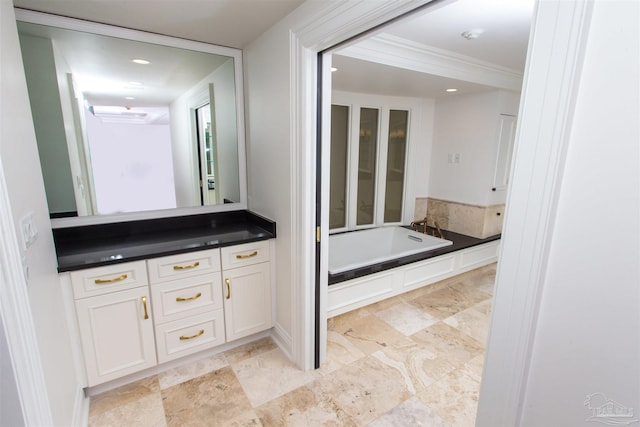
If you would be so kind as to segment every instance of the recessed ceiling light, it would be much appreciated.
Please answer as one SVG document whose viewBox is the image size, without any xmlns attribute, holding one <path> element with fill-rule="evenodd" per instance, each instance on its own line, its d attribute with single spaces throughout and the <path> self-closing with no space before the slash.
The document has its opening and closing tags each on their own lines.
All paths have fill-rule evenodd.
<svg viewBox="0 0 640 427">
<path fill-rule="evenodd" d="M 455 92 L 458 90 L 455 88 L 450 88 L 446 89 L 446 92 Z"/>
<path fill-rule="evenodd" d="M 136 81 L 132 81 L 128 82 L 129 85 L 134 86 L 140 86 L 144 85 L 140 82 Z"/>
<path fill-rule="evenodd" d="M 339 70 L 337 69 L 339 68 L 333 67 L 331 68 L 331 72 L 335 72 Z"/>
<path fill-rule="evenodd" d="M 151 62 L 147 60 L 140 58 L 135 58 L 131 60 L 131 61 L 137 64 L 146 65 L 151 64 Z"/>
<path fill-rule="evenodd" d="M 125 99 L 129 100 L 133 100 L 136 98 L 134 97 L 128 96 L 126 97 L 125 98 Z"/>
</svg>

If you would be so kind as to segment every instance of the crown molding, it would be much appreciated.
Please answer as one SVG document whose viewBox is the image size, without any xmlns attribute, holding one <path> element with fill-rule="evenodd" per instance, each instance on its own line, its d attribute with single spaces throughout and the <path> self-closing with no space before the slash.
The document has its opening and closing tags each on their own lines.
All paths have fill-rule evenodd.
<svg viewBox="0 0 640 427">
<path fill-rule="evenodd" d="M 422 44 L 393 35 L 382 33 L 340 50 L 336 54 L 433 75 L 465 81 L 513 91 L 520 91 L 522 86 L 523 74 L 515 70 L 452 52 Z"/>
<path fill-rule="evenodd" d="M 361 0 L 306 2 L 299 8 L 305 15 L 300 14 L 301 20 L 291 30 L 304 48 L 319 52 L 363 35 L 395 18 L 411 12 L 429 3 L 433 5 L 445 3 L 449 0 L 383 0 L 379 1 Z"/>
</svg>

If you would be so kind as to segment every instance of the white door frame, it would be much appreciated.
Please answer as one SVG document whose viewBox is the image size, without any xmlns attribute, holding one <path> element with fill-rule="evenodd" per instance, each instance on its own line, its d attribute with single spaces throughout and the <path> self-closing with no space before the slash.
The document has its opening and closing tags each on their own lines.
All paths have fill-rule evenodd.
<svg viewBox="0 0 640 427">
<path fill-rule="evenodd" d="M 292 167 L 291 197 L 292 203 L 292 228 L 297 239 L 293 241 L 291 275 L 292 283 L 303 286 L 292 286 L 293 296 L 292 353 L 298 366 L 306 370 L 313 368 L 314 359 L 315 287 L 315 219 L 316 151 L 317 53 L 322 51 L 431 1 L 386 0 L 378 2 L 357 1 L 329 2 L 318 12 L 290 31 L 290 121 L 292 125 L 290 132 Z M 321 326 L 320 331 L 321 361 L 324 357 L 326 337 L 327 245 L 321 245 L 321 290 L 320 300 Z M 322 196 L 323 218 L 320 237 L 321 241 L 328 242 L 328 193 L 325 189 Z M 325 100 L 330 98 L 330 85 L 325 85 Z M 328 145 L 323 143 L 323 153 L 328 153 Z"/>
<path fill-rule="evenodd" d="M 528 361 L 535 330 L 541 279 L 545 274 L 556 206 L 575 100 L 592 6 L 591 2 L 544 1 L 536 6 L 529 48 L 529 58 L 520 108 L 521 121 L 517 136 L 502 244 L 491 329 L 477 421 L 478 425 L 518 425 L 528 372 Z M 294 355 L 299 366 L 309 370 L 313 365 L 314 321 L 315 166 L 317 53 L 424 4 L 429 1 L 406 2 L 388 0 L 383 2 L 348 2 L 330 6 L 290 32 L 291 76 L 291 150 L 293 161 L 291 194 L 293 203 L 292 219 L 297 236 L 293 249 L 292 283 L 305 284 L 294 287 Z M 326 345 L 327 244 L 321 248 L 321 346 Z M 321 240 L 328 241 L 328 192 L 323 190 Z M 329 151 L 328 134 L 324 128 L 323 153 Z M 324 86 L 324 105 L 330 98 L 330 87 Z M 322 173 L 327 173 L 325 162 Z"/>
<path fill-rule="evenodd" d="M 593 7 L 593 1 L 559 1 L 538 1 L 534 13 L 516 135 L 506 208 L 488 345 L 485 359 L 476 426 L 520 425 L 529 372 L 529 362 L 535 336 L 540 300 L 553 237 L 555 217 L 573 118 Z"/>
<path fill-rule="evenodd" d="M 54 425 L 46 386 L 27 290 L 27 286 L 20 257 L 20 250 L 7 190 L 3 166 L 0 158 L 0 237 L 0 296 L 0 314 L 4 328 L 21 404 L 21 408 L 26 425 L 41 426 Z"/>
</svg>

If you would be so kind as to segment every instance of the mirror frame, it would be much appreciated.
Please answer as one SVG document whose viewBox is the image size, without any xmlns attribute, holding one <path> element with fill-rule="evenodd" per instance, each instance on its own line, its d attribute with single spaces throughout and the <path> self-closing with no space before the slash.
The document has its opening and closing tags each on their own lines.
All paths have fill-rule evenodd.
<svg viewBox="0 0 640 427">
<path fill-rule="evenodd" d="M 234 68 L 236 103 L 238 166 L 240 193 L 240 202 L 216 205 L 200 206 L 102 215 L 82 216 L 51 219 L 52 228 L 62 228 L 160 218 L 178 217 L 204 213 L 222 212 L 247 209 L 247 188 L 244 101 L 242 53 L 240 49 L 226 47 L 195 41 L 103 24 L 23 9 L 15 8 L 16 21 L 43 25 L 148 43 L 157 44 L 177 48 L 199 51 L 219 55 L 228 56 L 234 58 Z"/>
</svg>

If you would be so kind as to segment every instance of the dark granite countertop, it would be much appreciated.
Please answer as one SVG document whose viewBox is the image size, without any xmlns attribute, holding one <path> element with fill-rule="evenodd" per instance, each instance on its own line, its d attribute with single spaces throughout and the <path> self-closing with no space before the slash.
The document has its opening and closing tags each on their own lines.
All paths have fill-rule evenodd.
<svg viewBox="0 0 640 427">
<path fill-rule="evenodd" d="M 237 211 L 115 223 L 54 229 L 53 233 L 58 262 L 58 271 L 63 272 L 188 252 L 247 243 L 276 237 L 276 223 L 247 210 Z"/>
<path fill-rule="evenodd" d="M 481 239 L 466 235 L 453 232 L 446 230 L 442 230 L 443 238 L 452 241 L 453 244 L 442 248 L 412 255 L 357 269 L 335 274 L 329 274 L 328 283 L 330 285 L 336 284 L 344 281 L 368 275 L 400 266 L 435 257 L 460 250 L 497 240 L 501 238 L 500 234 Z M 429 228 L 429 235 L 433 231 Z"/>
</svg>

